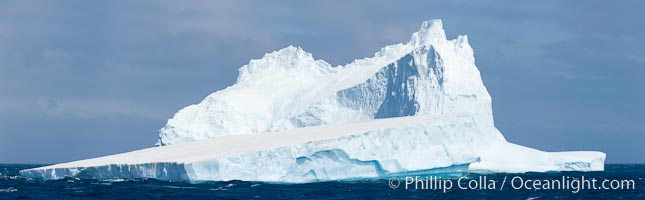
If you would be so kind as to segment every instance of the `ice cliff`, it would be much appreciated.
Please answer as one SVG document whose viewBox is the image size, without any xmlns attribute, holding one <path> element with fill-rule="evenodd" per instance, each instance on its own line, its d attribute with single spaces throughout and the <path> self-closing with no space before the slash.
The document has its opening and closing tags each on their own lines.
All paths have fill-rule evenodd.
<svg viewBox="0 0 645 200">
<path fill-rule="evenodd" d="M 312 55 L 297 47 L 290 46 L 268 54 L 240 68 L 236 84 L 211 94 L 199 103 L 183 108 L 174 115 L 160 131 L 157 147 L 121 154 L 21 171 L 23 175 L 36 178 L 53 179 L 69 176 L 85 176 L 97 178 L 135 178 L 146 177 L 167 180 L 203 181 L 216 180 L 239 180 L 297 182 L 361 178 L 377 178 L 413 173 L 452 173 L 469 171 L 486 172 L 511 172 L 582 171 L 603 170 L 605 154 L 601 152 L 546 152 L 509 143 L 494 126 L 491 99 L 483 83 L 466 35 L 448 41 L 440 19 L 423 22 L 421 29 L 413 34 L 409 42 L 385 47 L 370 58 L 360 59 L 346 65 L 333 67 L 324 61 L 314 59 Z"/>
</svg>

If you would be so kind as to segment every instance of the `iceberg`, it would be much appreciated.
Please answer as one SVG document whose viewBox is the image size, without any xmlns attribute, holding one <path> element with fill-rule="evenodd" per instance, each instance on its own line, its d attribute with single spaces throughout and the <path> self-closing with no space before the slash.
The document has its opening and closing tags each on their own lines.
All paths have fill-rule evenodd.
<svg viewBox="0 0 645 200">
<path fill-rule="evenodd" d="M 20 172 L 22 176 L 45 180 L 72 177 L 103 179 L 122 178 L 153 178 L 161 180 L 194 182 L 235 180 L 302 183 L 306 182 L 368 178 L 380 178 L 410 174 L 457 174 L 469 172 L 491 173 L 502 172 L 595 171 L 604 170 L 605 153 L 595 151 L 547 152 L 509 143 L 494 125 L 491 99 L 475 64 L 474 54 L 465 35 L 448 41 L 441 20 L 432 20 L 423 23 L 420 30 L 413 34 L 409 42 L 384 47 L 372 57 L 355 60 L 349 64 L 333 67 L 325 61 L 318 60 L 299 47 L 290 46 L 268 54 L 240 68 L 237 82 L 233 85 L 211 94 L 199 103 L 182 108 L 160 129 L 157 146 L 136 151 L 24 170 Z"/>
</svg>

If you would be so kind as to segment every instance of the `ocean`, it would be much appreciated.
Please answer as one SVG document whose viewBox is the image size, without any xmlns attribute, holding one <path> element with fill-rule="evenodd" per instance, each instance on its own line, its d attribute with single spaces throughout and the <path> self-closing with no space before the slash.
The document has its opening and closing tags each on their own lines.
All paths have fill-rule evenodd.
<svg viewBox="0 0 645 200">
<path fill-rule="evenodd" d="M 52 181 L 32 180 L 21 177 L 17 171 L 24 169 L 42 166 L 43 165 L 0 164 L 0 199 L 174 199 L 321 199 L 426 199 L 430 198 L 445 199 L 645 199 L 645 164 L 606 164 L 604 172 L 564 172 L 508 174 L 468 174 L 459 179 L 438 179 L 432 176 L 399 177 L 379 180 L 336 181 L 300 184 L 283 184 L 239 181 L 209 182 L 194 184 L 178 182 L 168 182 L 151 179 L 116 180 L 98 180 L 69 178 Z"/>
</svg>

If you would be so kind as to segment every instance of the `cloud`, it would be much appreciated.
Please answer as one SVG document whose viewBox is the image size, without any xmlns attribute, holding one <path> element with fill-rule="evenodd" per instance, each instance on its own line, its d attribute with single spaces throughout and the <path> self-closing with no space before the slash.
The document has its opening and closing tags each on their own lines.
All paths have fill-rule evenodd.
<svg viewBox="0 0 645 200">
<path fill-rule="evenodd" d="M 42 99 L 44 98 L 35 97 L 33 98 L 8 98 L 0 99 L 0 112 L 5 113 L 23 114 L 28 113 L 37 113 L 56 118 L 75 119 L 93 119 L 116 118 L 124 116 L 130 116 L 145 119 L 150 119 L 163 121 L 171 116 L 174 111 L 163 107 L 147 105 L 145 102 L 133 102 L 116 99 L 92 98 Z"/>
</svg>

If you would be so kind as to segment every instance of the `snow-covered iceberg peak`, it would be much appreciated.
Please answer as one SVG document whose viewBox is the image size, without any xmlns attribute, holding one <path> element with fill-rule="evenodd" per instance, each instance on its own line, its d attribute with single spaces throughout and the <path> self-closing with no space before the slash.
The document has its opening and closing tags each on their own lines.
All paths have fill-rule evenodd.
<svg viewBox="0 0 645 200">
<path fill-rule="evenodd" d="M 370 58 L 359 59 L 347 65 L 332 67 L 324 61 L 314 59 L 312 55 L 297 47 L 290 46 L 268 54 L 240 68 L 238 82 L 234 85 L 210 95 L 198 104 L 189 106 L 181 110 L 160 130 L 159 145 L 166 145 L 226 135 L 248 134 L 279 131 L 293 128 L 351 122 L 371 119 L 420 115 L 430 115 L 463 112 L 469 112 L 492 137 L 503 138 L 501 134 L 494 128 L 490 97 L 484 86 L 475 63 L 472 51 L 465 36 L 461 36 L 453 40 L 447 40 L 441 20 L 432 20 L 423 23 L 419 31 L 413 34 L 409 42 L 385 47 Z"/>
<path fill-rule="evenodd" d="M 410 44 L 416 47 L 428 45 L 436 43 L 438 41 L 446 41 L 446 35 L 443 26 L 442 20 L 438 19 L 423 22 L 421 27 L 419 31 L 413 34 L 411 39 Z"/>
<path fill-rule="evenodd" d="M 315 60 L 311 54 L 306 52 L 300 47 L 289 46 L 280 50 L 265 54 L 261 59 L 252 60 L 246 65 L 238 69 L 239 73 L 238 79 L 238 83 L 250 80 L 254 76 L 267 76 L 278 71 L 291 71 L 305 75 L 311 75 L 327 74 L 333 71 L 331 65 L 322 60 Z"/>
</svg>

